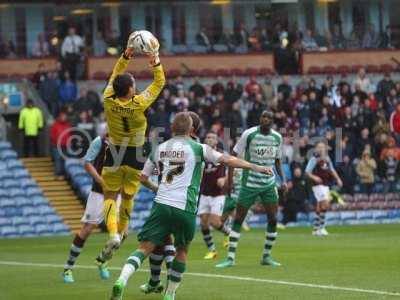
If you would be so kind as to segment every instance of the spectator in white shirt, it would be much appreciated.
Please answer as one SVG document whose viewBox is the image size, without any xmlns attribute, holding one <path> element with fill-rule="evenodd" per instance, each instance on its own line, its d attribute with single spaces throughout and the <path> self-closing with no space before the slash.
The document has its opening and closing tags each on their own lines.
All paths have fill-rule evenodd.
<svg viewBox="0 0 400 300">
<path fill-rule="evenodd" d="M 364 68 L 360 68 L 360 69 L 356 78 L 353 85 L 354 85 L 354 87 L 358 85 L 360 88 L 360 90 L 366 93 L 369 93 L 370 91 L 370 87 L 371 83 L 368 77 L 366 77 L 366 71 Z"/>
<path fill-rule="evenodd" d="M 49 48 L 49 43 L 47 42 L 43 33 L 39 33 L 37 39 L 37 40 L 34 45 L 32 51 L 32 56 L 37 57 L 42 57 L 49 56 L 50 53 Z"/>
<path fill-rule="evenodd" d="M 61 53 L 63 60 L 64 65 L 64 69 L 69 72 L 73 81 L 76 80 L 77 66 L 79 64 L 81 57 L 81 52 L 84 45 L 84 40 L 80 36 L 76 34 L 76 31 L 74 27 L 69 27 L 68 34 L 65 38 L 62 44 L 61 49 Z"/>
</svg>

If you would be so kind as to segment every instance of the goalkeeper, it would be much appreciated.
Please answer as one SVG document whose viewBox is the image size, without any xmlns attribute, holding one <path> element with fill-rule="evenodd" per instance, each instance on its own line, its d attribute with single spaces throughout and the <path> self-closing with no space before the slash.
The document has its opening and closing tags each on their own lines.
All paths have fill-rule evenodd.
<svg viewBox="0 0 400 300">
<path fill-rule="evenodd" d="M 145 162 L 143 147 L 145 140 L 145 133 L 147 125 L 145 114 L 146 109 L 156 100 L 165 83 L 165 76 L 160 62 L 158 50 L 160 45 L 155 38 L 144 46 L 143 52 L 150 57 L 150 62 L 154 75 L 154 80 L 142 93 L 136 94 L 135 78 L 125 71 L 133 55 L 133 40 L 135 33 L 129 37 L 127 48 L 115 65 L 107 86 L 104 92 L 104 107 L 110 139 L 110 145 L 106 152 L 102 176 L 104 183 L 103 189 L 104 193 L 104 218 L 110 237 L 98 258 L 98 263 L 103 263 L 111 257 L 114 249 L 119 247 L 122 239 L 127 232 L 128 224 L 133 206 L 133 199 L 139 188 L 140 182 L 140 175 Z M 121 193 L 122 199 L 118 217 L 116 202 L 118 193 Z"/>
</svg>

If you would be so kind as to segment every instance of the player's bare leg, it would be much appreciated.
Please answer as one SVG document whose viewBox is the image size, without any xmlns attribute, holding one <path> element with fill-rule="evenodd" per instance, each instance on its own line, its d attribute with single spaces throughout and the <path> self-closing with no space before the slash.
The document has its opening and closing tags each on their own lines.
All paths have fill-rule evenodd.
<svg viewBox="0 0 400 300">
<path fill-rule="evenodd" d="M 233 224 L 230 235 L 229 236 L 229 240 L 228 257 L 224 260 L 216 265 L 217 268 L 221 268 L 230 267 L 235 265 L 235 259 L 236 251 L 240 237 L 240 233 L 242 225 L 246 217 L 248 210 L 249 209 L 244 207 L 240 204 L 238 204 L 236 208 L 236 210 Z"/>
<path fill-rule="evenodd" d="M 94 229 L 98 226 L 94 224 L 84 223 L 81 228 L 78 234 L 76 234 L 74 238 L 70 249 L 68 258 L 66 263 L 64 267 L 63 278 L 65 283 L 73 283 L 74 281 L 72 270 L 76 261 L 82 250 L 87 239 L 90 235 Z"/>
<path fill-rule="evenodd" d="M 269 203 L 264 205 L 265 211 L 266 211 L 267 219 L 268 220 L 264 247 L 263 256 L 261 260 L 261 265 L 267 265 L 275 267 L 280 266 L 281 264 L 273 260 L 271 254 L 272 248 L 275 243 L 277 236 L 277 222 L 278 204 Z"/>
</svg>

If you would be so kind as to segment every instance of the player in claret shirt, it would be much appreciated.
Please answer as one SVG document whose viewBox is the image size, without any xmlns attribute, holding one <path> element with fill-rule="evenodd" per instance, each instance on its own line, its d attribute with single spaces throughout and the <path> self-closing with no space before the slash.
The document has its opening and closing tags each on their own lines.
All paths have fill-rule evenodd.
<svg viewBox="0 0 400 300">
<path fill-rule="evenodd" d="M 210 229 L 210 225 L 215 229 L 221 232 L 226 236 L 229 236 L 230 228 L 224 225 L 221 219 L 223 212 L 225 200 L 224 192 L 225 176 L 225 166 L 221 164 L 206 163 L 203 174 L 201 186 L 201 191 L 198 214 L 199 214 L 201 222 L 201 229 L 205 243 L 208 249 L 208 252 L 203 259 L 214 259 L 217 255 L 216 249 Z M 213 132 L 210 132 L 206 134 L 205 143 L 214 149 L 217 149 L 218 141 L 217 135 Z"/>
<path fill-rule="evenodd" d="M 343 184 L 334 168 L 330 158 L 327 153 L 327 147 L 323 141 L 317 143 L 314 155 L 309 161 L 306 167 L 305 172 L 306 176 L 312 181 L 313 185 L 312 190 L 317 202 L 315 206 L 316 218 L 315 216 L 314 224 L 313 235 L 320 236 L 326 236 L 328 233 L 325 227 L 325 214 L 329 207 L 330 197 L 331 199 L 329 186 L 334 180 L 340 188 Z"/>
</svg>

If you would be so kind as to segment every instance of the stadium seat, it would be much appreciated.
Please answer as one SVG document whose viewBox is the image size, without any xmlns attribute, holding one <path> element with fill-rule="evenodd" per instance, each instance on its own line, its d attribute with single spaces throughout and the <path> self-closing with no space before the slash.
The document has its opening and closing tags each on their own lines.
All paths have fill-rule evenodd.
<svg viewBox="0 0 400 300">
<path fill-rule="evenodd" d="M 188 49 L 186 45 L 173 45 L 171 49 L 172 52 L 176 54 L 180 54 L 187 53 Z"/>
<path fill-rule="evenodd" d="M 29 197 L 37 196 L 41 196 L 42 195 L 42 191 L 39 187 L 35 186 L 37 187 L 30 187 L 26 189 L 26 195 Z"/>
<path fill-rule="evenodd" d="M 43 224 L 47 224 L 47 223 L 46 219 L 41 216 L 37 215 L 33 215 L 35 216 L 29 216 L 29 221 L 31 225 Z"/>
<path fill-rule="evenodd" d="M 38 187 L 37 186 L 37 185 L 35 181 L 33 179 L 29 178 L 22 178 L 19 182 L 21 187 L 24 188 Z"/>
<path fill-rule="evenodd" d="M 54 215 L 55 213 L 54 209 L 51 207 L 47 205 L 44 205 L 37 207 L 37 212 L 41 214 L 40 215 L 44 216 L 49 215 Z"/>
<path fill-rule="evenodd" d="M 4 149 L 6 150 L 1 150 L 0 153 L 0 159 L 5 160 L 10 160 L 15 159 L 19 156 L 17 154 L 14 150 L 8 149 Z"/>
<path fill-rule="evenodd" d="M 10 226 L 4 226 L 6 227 L 2 227 L 1 230 L 0 234 L 3 236 L 8 237 L 14 237 L 18 236 L 19 233 L 16 227 Z"/>
<path fill-rule="evenodd" d="M 60 234 L 60 233 L 64 233 L 66 234 L 70 232 L 69 228 L 64 224 L 62 223 L 57 223 L 55 224 L 54 224 L 52 229 L 53 231 L 54 232 Z"/>
<path fill-rule="evenodd" d="M 20 186 L 20 182 L 16 180 L 14 178 L 12 179 L 6 179 L 2 181 L 3 188 L 7 189 L 14 188 L 19 188 Z"/>
<path fill-rule="evenodd" d="M 4 180 L 7 179 L 14 179 L 14 178 L 13 174 L 9 171 L 4 169 L 5 170 L 1 169 L 0 170 L 0 180 L 2 183 L 3 186 L 4 184 Z"/>
<path fill-rule="evenodd" d="M 0 217 L 0 227 L 7 226 L 11 226 L 13 224 L 12 219 L 13 218 Z"/>
<path fill-rule="evenodd" d="M 12 145 L 7 141 L 5 141 L 1 140 L 0 143 L 0 150 L 5 150 L 12 149 Z"/>
<path fill-rule="evenodd" d="M 15 179 L 30 178 L 30 174 L 29 173 L 26 169 L 17 169 L 13 171 L 13 175 Z"/>
<path fill-rule="evenodd" d="M 376 65 L 367 65 L 366 67 L 366 71 L 369 73 L 379 73 L 380 69 L 380 67 Z"/>
<path fill-rule="evenodd" d="M 245 71 L 245 75 L 248 76 L 257 76 L 258 74 L 258 70 L 254 68 L 246 68 Z"/>
<path fill-rule="evenodd" d="M 47 225 L 41 224 L 39 224 L 35 226 L 35 232 L 41 235 L 50 233 L 52 232 L 49 226 Z"/>
<path fill-rule="evenodd" d="M 39 214 L 37 210 L 37 209 L 32 206 L 26 206 L 22 208 L 22 215 L 25 216 L 30 216 L 37 215 Z"/>
<path fill-rule="evenodd" d="M 69 176 L 72 178 L 79 175 L 83 175 L 87 174 L 83 167 L 82 166 L 74 165 L 73 166 L 67 167 L 66 170 Z"/>
<path fill-rule="evenodd" d="M 170 78 L 174 78 L 178 77 L 181 73 L 179 70 L 175 69 L 170 69 L 172 70 L 167 70 L 167 77 Z"/>
<path fill-rule="evenodd" d="M 25 225 L 29 225 L 30 223 L 28 218 L 20 216 L 17 216 L 12 218 L 12 223 L 14 226 Z"/>
<path fill-rule="evenodd" d="M 380 66 L 380 72 L 385 73 L 389 73 L 394 71 L 392 70 L 396 69 L 390 64 L 383 64 L 381 65 Z"/>
<path fill-rule="evenodd" d="M 25 191 L 23 189 L 19 188 L 11 188 L 9 191 L 9 197 L 21 197 L 19 196 L 25 197 L 26 195 L 25 196 Z"/>
<path fill-rule="evenodd" d="M 328 65 L 326 67 L 325 65 L 322 69 L 322 73 L 325 74 L 331 75 L 337 73 L 338 73 L 336 68 L 334 66 Z"/>
<path fill-rule="evenodd" d="M 269 68 L 267 68 L 263 67 L 263 68 L 258 69 L 258 75 L 260 76 L 273 75 L 274 72 Z"/>
<path fill-rule="evenodd" d="M 11 159 L 6 161 L 7 163 L 7 165 L 8 169 L 13 170 L 20 169 L 24 169 L 24 167 L 21 161 L 16 159 Z"/>
<path fill-rule="evenodd" d="M 192 47 L 192 51 L 195 53 L 207 53 L 208 50 L 206 46 L 197 45 L 193 45 Z"/>
<path fill-rule="evenodd" d="M 63 222 L 61 218 L 57 215 L 56 214 L 52 214 L 50 215 L 46 215 L 46 217 L 45 218 L 48 224 L 62 223 Z"/>
<path fill-rule="evenodd" d="M 322 72 L 321 68 L 318 66 L 313 66 L 309 67 L 309 68 L 307 72 L 309 74 L 321 74 Z"/>
<path fill-rule="evenodd" d="M 245 70 L 238 68 L 234 68 L 231 70 L 231 74 L 237 76 L 245 76 Z"/>
<path fill-rule="evenodd" d="M 362 68 L 364 67 L 361 65 L 354 65 L 352 66 L 351 67 L 351 72 L 354 73 L 358 73 L 358 71 Z"/>
<path fill-rule="evenodd" d="M 48 204 L 48 202 L 44 197 L 37 195 L 35 196 L 34 196 L 30 198 L 31 202 L 32 205 L 37 206 Z"/>
<path fill-rule="evenodd" d="M 351 73 L 351 68 L 347 65 L 339 65 L 337 68 L 337 73 L 340 74 L 346 75 L 350 73 Z"/>
<path fill-rule="evenodd" d="M 83 167 L 83 164 L 81 160 L 79 159 L 69 158 L 65 160 L 65 168 L 67 169 L 73 166 L 76 166 Z"/>
<path fill-rule="evenodd" d="M 16 207 L 16 203 L 13 200 L 5 198 L 0 201 L 0 208 L 3 209 L 11 207 Z"/>
<path fill-rule="evenodd" d="M 7 207 L 3 209 L 5 213 L 5 216 L 10 217 L 22 215 L 22 208 L 11 207 Z"/>
<path fill-rule="evenodd" d="M 219 52 L 217 53 L 221 53 L 228 52 L 229 49 L 228 49 L 227 45 L 223 44 L 214 44 L 213 47 L 214 51 Z"/>
<path fill-rule="evenodd" d="M 28 225 L 20 225 L 22 226 L 18 226 L 18 231 L 20 235 L 25 237 L 30 236 L 34 236 L 35 232 L 34 228 L 32 226 Z"/>
</svg>

